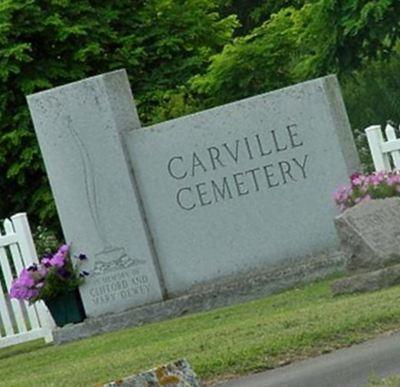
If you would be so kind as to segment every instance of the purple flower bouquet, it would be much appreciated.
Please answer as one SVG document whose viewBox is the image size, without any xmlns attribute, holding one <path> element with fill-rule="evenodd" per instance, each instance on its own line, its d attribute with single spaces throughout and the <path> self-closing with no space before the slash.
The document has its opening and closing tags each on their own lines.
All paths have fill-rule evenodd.
<svg viewBox="0 0 400 387">
<path fill-rule="evenodd" d="M 18 278 L 13 281 L 10 291 L 10 297 L 27 301 L 33 303 L 39 300 L 49 301 L 63 294 L 76 290 L 88 274 L 86 271 L 79 271 L 79 264 L 74 266 L 70 257 L 68 245 L 63 245 L 53 254 L 47 255 L 41 258 L 39 264 L 33 264 L 22 270 Z M 76 257 L 79 262 L 87 259 L 83 253 Z"/>
</svg>

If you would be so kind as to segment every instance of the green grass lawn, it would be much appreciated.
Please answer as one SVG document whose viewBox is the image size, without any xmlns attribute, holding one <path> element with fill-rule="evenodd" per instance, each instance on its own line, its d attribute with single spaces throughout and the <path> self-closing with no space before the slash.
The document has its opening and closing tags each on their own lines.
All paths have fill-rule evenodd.
<svg viewBox="0 0 400 387">
<path fill-rule="evenodd" d="M 399 387 L 400 385 L 400 375 L 393 375 L 383 379 L 375 378 L 375 377 L 370 379 L 372 379 L 368 385 L 368 387 Z"/>
<path fill-rule="evenodd" d="M 385 331 L 400 329 L 400 286 L 373 293 L 332 298 L 329 287 L 331 280 L 320 282 L 255 301 L 158 323 L 107 334 L 60 346 L 46 346 L 39 341 L 0 350 L 0 386 L 85 386 L 120 378 L 157 365 L 183 357 L 187 358 L 201 378 L 210 380 L 268 369 L 302 358 L 326 352 L 361 341 Z"/>
</svg>

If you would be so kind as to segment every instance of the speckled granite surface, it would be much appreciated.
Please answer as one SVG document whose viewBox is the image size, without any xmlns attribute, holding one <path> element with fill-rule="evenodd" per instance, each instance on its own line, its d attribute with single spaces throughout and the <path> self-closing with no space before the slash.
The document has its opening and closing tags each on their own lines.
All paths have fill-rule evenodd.
<svg viewBox="0 0 400 387">
<path fill-rule="evenodd" d="M 117 380 L 104 384 L 104 387 L 157 387 L 161 386 L 170 387 L 200 387 L 199 381 L 195 373 L 188 362 L 183 359 L 175 362 L 163 365 L 148 371 L 119 380 Z"/>
</svg>

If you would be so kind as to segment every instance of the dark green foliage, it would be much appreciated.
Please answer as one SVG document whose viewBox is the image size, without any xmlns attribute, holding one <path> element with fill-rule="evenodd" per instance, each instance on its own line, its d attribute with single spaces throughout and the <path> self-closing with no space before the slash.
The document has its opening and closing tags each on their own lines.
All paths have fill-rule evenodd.
<svg viewBox="0 0 400 387">
<path fill-rule="evenodd" d="M 211 106 L 231 101 L 284 86 L 294 81 L 292 73 L 295 55 L 289 55 L 296 52 L 297 41 L 302 23 L 295 18 L 296 12 L 293 8 L 288 8 L 275 15 L 267 22 L 247 36 L 236 38 L 234 42 L 225 46 L 223 51 L 214 57 L 206 75 L 194 77 L 192 81 L 192 89 L 204 98 L 206 106 Z"/>
<path fill-rule="evenodd" d="M 387 120 L 393 121 L 396 126 L 400 123 L 400 55 L 395 52 L 391 59 L 386 61 L 377 61 L 373 62 L 363 70 L 355 72 L 351 77 L 344 78 L 342 81 L 344 95 L 347 107 L 351 113 L 350 119 L 353 128 L 362 129 L 370 125 L 385 124 Z"/>
<path fill-rule="evenodd" d="M 300 8 L 305 2 L 305 0 L 254 0 L 250 1 L 236 0 L 221 0 L 221 13 L 224 15 L 229 15 L 233 14 L 237 15 L 241 24 L 240 28 L 236 28 L 235 35 L 238 36 L 245 35 L 271 17 L 272 14 L 276 13 L 285 8 L 290 7 Z"/>
<path fill-rule="evenodd" d="M 163 103 L 163 98 L 205 68 L 210 56 L 216 53 L 230 38 L 237 23 L 235 17 L 220 18 L 216 10 L 218 2 L 211 0 L 144 0 L 100 1 L 96 0 L 0 0 L 0 193 L 0 218 L 21 210 L 27 211 L 34 222 L 45 221 L 46 225 L 53 227 L 57 222 L 53 203 L 24 97 L 31 93 L 122 67 L 127 69 L 143 123 L 152 122 L 153 110 Z"/>
<path fill-rule="evenodd" d="M 388 120 L 397 128 L 400 123 L 400 55 L 394 52 L 390 59 L 386 60 L 373 61 L 366 67 L 348 76 L 343 77 L 341 81 L 343 93 L 351 124 L 355 135 L 356 142 L 360 157 L 364 170 L 370 172 L 374 170 L 371 156 L 364 131 L 365 128 L 371 125 L 381 125 L 384 127 Z"/>
<path fill-rule="evenodd" d="M 237 38 L 233 43 L 226 46 L 221 54 L 214 56 L 206 74 L 193 79 L 193 89 L 207 98 L 207 106 L 210 106 L 287 85 L 295 82 L 336 72 L 340 74 L 349 73 L 364 66 L 373 58 L 385 58 L 391 53 L 400 33 L 399 22 L 400 2 L 387 0 L 346 0 L 342 1 L 332 0 L 306 1 L 301 8 L 290 7 L 282 9 L 263 24 L 244 37 Z"/>
<path fill-rule="evenodd" d="M 264 6 L 267 2 L 263 0 L 221 0 L 221 13 L 224 15 L 236 14 L 240 22 L 241 26 L 236 30 L 235 35 L 243 35 L 247 33 L 252 29 L 258 25 L 259 25 L 260 19 L 255 20 L 252 14 L 254 10 Z"/>
<path fill-rule="evenodd" d="M 306 2 L 306 0 L 271 0 L 269 1 L 259 1 L 257 5 L 252 10 L 250 13 L 250 18 L 254 24 L 258 25 L 270 18 L 272 14 L 279 12 L 282 8 L 293 7 L 297 9 L 301 8 Z"/>
</svg>

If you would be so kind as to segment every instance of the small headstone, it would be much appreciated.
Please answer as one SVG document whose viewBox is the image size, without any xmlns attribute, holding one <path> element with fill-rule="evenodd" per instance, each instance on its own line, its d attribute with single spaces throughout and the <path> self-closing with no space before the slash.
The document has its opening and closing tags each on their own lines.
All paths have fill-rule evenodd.
<svg viewBox="0 0 400 387">
<path fill-rule="evenodd" d="M 142 387 L 146 386 L 151 387 L 165 386 L 172 387 L 200 387 L 199 381 L 195 373 L 188 362 L 185 360 L 178 360 L 178 361 L 158 367 L 148 371 L 119 380 L 110 382 L 104 385 L 104 387 Z"/>
<path fill-rule="evenodd" d="M 349 259 L 348 268 L 351 271 L 360 271 L 381 268 L 396 262 L 400 261 L 400 198 L 389 198 L 387 199 L 379 199 L 361 203 L 358 205 L 347 210 L 335 219 L 335 225 L 340 238 L 342 249 Z"/>
</svg>

